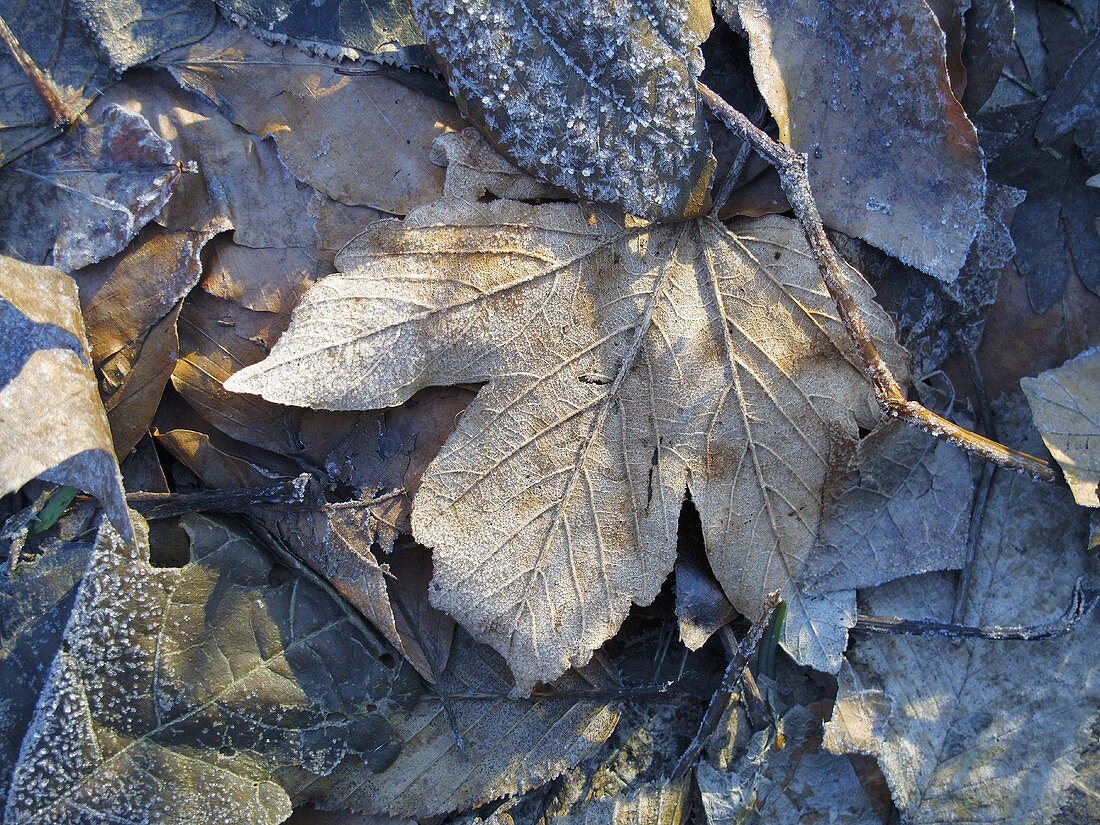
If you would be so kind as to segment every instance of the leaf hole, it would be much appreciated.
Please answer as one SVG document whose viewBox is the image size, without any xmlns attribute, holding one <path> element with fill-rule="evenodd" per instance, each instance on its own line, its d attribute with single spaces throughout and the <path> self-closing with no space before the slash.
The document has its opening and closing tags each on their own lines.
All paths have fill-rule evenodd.
<svg viewBox="0 0 1100 825">
<path fill-rule="evenodd" d="M 378 658 L 379 662 L 388 669 L 392 670 L 396 665 L 396 659 L 390 652 L 383 652 Z"/>
</svg>

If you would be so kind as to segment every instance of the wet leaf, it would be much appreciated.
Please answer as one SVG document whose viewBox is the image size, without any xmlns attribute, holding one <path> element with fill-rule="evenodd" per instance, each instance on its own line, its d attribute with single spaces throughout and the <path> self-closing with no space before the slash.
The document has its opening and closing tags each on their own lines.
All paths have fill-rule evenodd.
<svg viewBox="0 0 1100 825">
<path fill-rule="evenodd" d="M 108 421 L 99 397 L 79 305 L 76 283 L 59 270 L 27 264 L 0 256 L 0 496 L 15 491 L 35 477 L 79 488 L 96 496 L 123 535 L 130 536 L 130 526 Z"/>
<path fill-rule="evenodd" d="M 568 673 L 550 689 L 566 693 L 519 700 L 508 696 L 513 685 L 504 662 L 493 651 L 458 630 L 447 669 L 433 693 L 426 693 L 418 705 L 395 728 L 403 747 L 395 762 L 382 773 L 364 773 L 333 792 L 331 805 L 421 818 L 452 811 L 470 809 L 490 800 L 536 786 L 573 765 L 610 735 L 618 718 L 617 711 L 598 695 L 589 698 L 571 693 L 611 688 L 613 683 L 602 668 L 593 663 L 582 674 Z M 462 739 L 462 748 L 455 739 L 455 731 Z"/>
<path fill-rule="evenodd" d="M 1100 348 L 1083 353 L 1054 370 L 1047 371 L 1034 378 L 1023 378 L 1021 385 L 1030 405 L 1034 422 L 1042 434 L 1043 441 L 1061 467 L 1078 504 L 1090 507 L 1100 507 L 1100 454 L 1095 447 L 1100 435 Z"/>
<path fill-rule="evenodd" d="M 428 160 L 428 152 L 437 135 L 462 127 L 457 108 L 381 75 L 347 76 L 334 74 L 335 63 L 303 56 L 290 46 L 272 47 L 230 26 L 224 26 L 199 44 L 164 57 L 175 78 L 185 87 L 213 102 L 228 118 L 256 136 L 274 138 L 282 160 L 296 177 L 332 198 L 350 205 L 366 205 L 398 215 L 436 198 L 442 189 L 443 172 Z M 364 117 L 371 117 L 372 128 L 364 128 Z"/>
<path fill-rule="evenodd" d="M 935 570 L 957 569 L 964 563 L 973 486 L 967 455 L 951 444 L 935 440 L 905 423 L 890 419 L 857 443 L 847 463 L 835 462 L 824 490 L 824 510 L 817 543 L 813 547 L 806 577 L 808 593 L 869 587 L 897 578 Z"/>
<path fill-rule="evenodd" d="M 233 377 L 229 390 L 260 393 L 277 402 L 336 409 L 367 409 L 400 404 L 423 386 L 487 382 L 425 475 L 413 509 L 414 536 L 436 550 L 432 601 L 506 656 L 522 690 L 583 662 L 622 622 L 631 603 L 650 603 L 673 564 L 679 510 L 688 487 L 702 519 L 711 565 L 735 607 L 751 615 L 769 591 L 779 589 L 793 601 L 784 642 L 799 660 L 834 670 L 852 617 L 852 593 L 805 599 L 796 590 L 819 520 L 821 487 L 834 445 L 854 437 L 856 421 L 876 417 L 872 398 L 795 222 L 780 217 L 740 223 L 732 233 L 713 220 L 641 227 L 615 213 L 562 204 L 529 205 L 501 200 L 482 205 L 445 199 L 400 221 L 376 222 L 336 259 L 342 273 L 324 278 L 307 293 L 269 359 Z M 900 362 L 888 321 L 854 272 L 850 284 L 892 360 Z"/>
<path fill-rule="evenodd" d="M 972 640 L 952 642 L 941 637 L 871 636 L 860 639 L 851 656 L 853 673 L 841 675 L 841 689 L 827 736 L 832 748 L 862 750 L 876 756 L 904 818 L 912 822 L 1049 822 L 1062 803 L 1064 791 L 1074 779 L 1074 767 L 1100 708 L 1100 682 L 1095 650 L 1100 637 L 1100 624 L 1088 617 L 1066 635 L 1050 640 L 1015 642 Z M 1088 519 L 1066 490 L 1036 483 L 1021 474 L 996 474 L 973 564 L 973 577 L 962 620 L 967 625 L 1014 625 L 1045 621 L 1061 613 L 1078 576 L 1096 573 L 1095 564 L 1084 555 Z M 950 618 L 955 597 L 953 577 L 930 573 L 866 591 L 865 610 L 875 615 Z M 1015 396 L 1010 403 L 995 406 L 998 431 L 1009 444 L 1033 451 L 1041 446 L 1021 397 Z"/>
<path fill-rule="evenodd" d="M 0 164 L 7 163 L 56 136 L 64 123 L 75 121 L 101 91 L 119 78 L 117 73 L 171 48 L 198 40 L 213 27 L 215 10 L 210 0 L 83 0 L 79 3 L 62 0 L 5 0 L 0 5 L 0 17 L 26 57 L 27 68 L 20 65 L 6 45 L 0 48 Z"/>
<path fill-rule="evenodd" d="M 278 41 L 289 38 L 307 51 L 345 57 L 349 51 L 371 54 L 423 43 L 423 39 L 404 2 L 400 0 L 216 0 L 222 11 L 234 21 L 246 24 L 262 35 Z"/>
<path fill-rule="evenodd" d="M 797 706 L 786 713 L 778 726 L 783 738 L 779 742 L 774 731 L 762 731 L 754 736 L 745 753 L 726 770 L 718 770 L 708 762 L 699 763 L 696 775 L 707 825 L 747 825 L 751 823 L 799 823 L 828 822 L 840 825 L 880 825 L 881 820 L 860 784 L 855 771 L 848 759 L 822 750 L 821 724 L 807 708 Z"/>
<path fill-rule="evenodd" d="M 464 112 L 489 140 L 527 172 L 588 200 L 618 204 L 631 213 L 653 220 L 698 216 L 709 206 L 707 191 L 715 164 L 695 83 L 703 65 L 699 47 L 713 26 L 708 2 L 612 3 L 601 0 L 531 5 L 505 0 L 468 5 L 441 0 L 415 0 L 411 7 L 427 41 L 447 73 L 451 89 Z"/>
<path fill-rule="evenodd" d="M 390 724 L 416 701 L 420 688 L 408 671 L 388 667 L 384 647 L 357 627 L 329 594 L 277 564 L 239 532 L 197 515 L 183 520 L 191 539 L 191 561 L 183 568 L 154 568 L 144 558 L 147 547 L 143 523 L 139 523 L 140 548 L 128 548 L 108 526 L 102 529 L 16 767 L 6 813 L 7 822 L 66 822 L 75 816 L 184 823 L 217 819 L 277 823 L 290 815 L 291 801 L 325 797 L 327 784 L 391 765 L 401 747 Z"/>
<path fill-rule="evenodd" d="M 200 254 L 210 237 L 210 232 L 168 231 L 154 225 L 146 228 L 126 251 L 106 261 L 75 273 L 93 361 L 99 380 L 100 393 L 110 422 L 116 453 L 122 460 L 147 430 L 178 358 L 177 320 L 184 296 L 198 283 L 202 267 Z"/>
<path fill-rule="evenodd" d="M 67 273 L 119 253 L 144 225 L 159 213 L 171 195 L 181 173 L 170 145 L 158 138 L 144 118 L 111 105 L 95 108 L 59 140 L 0 169 L 0 199 L 6 206 L 0 214 L 0 252 L 32 263 L 54 266 Z"/>
<path fill-rule="evenodd" d="M 717 7 L 728 20 L 738 16 L 750 39 L 753 67 L 762 92 L 779 127 L 781 141 L 808 155 L 810 182 L 825 224 L 863 239 L 911 265 L 944 281 L 955 281 L 977 229 L 985 192 L 985 172 L 975 130 L 952 93 L 944 59 L 944 38 L 928 6 L 920 0 L 894 0 L 872 6 L 815 0 L 737 0 L 723 0 Z"/>
</svg>

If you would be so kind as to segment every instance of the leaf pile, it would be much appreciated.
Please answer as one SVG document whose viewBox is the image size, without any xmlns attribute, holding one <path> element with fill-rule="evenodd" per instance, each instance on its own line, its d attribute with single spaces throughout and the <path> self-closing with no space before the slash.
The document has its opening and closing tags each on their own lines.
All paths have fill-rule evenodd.
<svg viewBox="0 0 1100 825">
<path fill-rule="evenodd" d="M 796 0 L 528 3 L 511 0 L 78 0 L 0 0 L 0 536 L 0 806 L 4 823 L 168 822 L 670 825 L 775 822 L 1085 822 L 1098 820 L 1096 643 L 1100 304 L 1097 211 L 1097 14 L 1090 4 L 1036 0 L 894 0 L 876 5 Z M 863 362 L 870 341 L 912 397 L 993 439 L 1056 461 L 1065 482 L 1045 486 L 971 459 L 955 445 L 883 416 Z M 814 208 L 845 259 L 831 293 L 803 195 L 745 143 L 772 136 L 803 155 Z M 722 127 L 711 90 L 757 124 L 765 135 Z M 785 602 L 767 627 L 752 624 L 775 590 Z M 870 338 L 853 342 L 853 307 Z"/>
</svg>

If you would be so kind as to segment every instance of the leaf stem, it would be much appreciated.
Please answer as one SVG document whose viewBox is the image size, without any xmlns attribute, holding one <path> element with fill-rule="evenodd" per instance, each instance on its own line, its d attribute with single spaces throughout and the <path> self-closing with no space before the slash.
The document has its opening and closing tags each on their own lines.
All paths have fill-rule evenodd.
<svg viewBox="0 0 1100 825">
<path fill-rule="evenodd" d="M 918 402 L 908 400 L 889 367 L 879 354 L 854 299 L 844 284 L 842 263 L 827 235 L 809 185 L 806 156 L 778 143 L 703 83 L 697 80 L 697 87 L 704 102 L 727 127 L 745 141 L 778 172 L 782 188 L 804 232 L 823 281 L 836 305 L 841 319 L 862 360 L 880 406 L 888 413 L 936 437 L 954 444 L 1002 467 L 1026 473 L 1039 480 L 1054 483 L 1061 481 L 1061 473 L 1054 465 L 1040 458 L 1013 450 L 993 440 L 967 430 L 927 409 Z"/>
</svg>

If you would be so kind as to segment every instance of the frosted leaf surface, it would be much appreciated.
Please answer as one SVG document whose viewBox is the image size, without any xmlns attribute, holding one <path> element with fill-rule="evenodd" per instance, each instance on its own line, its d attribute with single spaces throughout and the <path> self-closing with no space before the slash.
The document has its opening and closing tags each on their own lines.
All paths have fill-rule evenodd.
<svg viewBox="0 0 1100 825">
<path fill-rule="evenodd" d="M 805 598 L 797 589 L 820 519 L 821 491 L 832 450 L 877 415 L 872 396 L 795 222 L 775 217 L 739 223 L 732 232 L 709 218 L 673 225 L 639 225 L 612 211 L 587 212 L 574 204 L 473 203 L 444 199 L 399 221 L 374 223 L 336 258 L 339 273 L 321 280 L 305 296 L 269 358 L 232 376 L 226 388 L 283 403 L 332 409 L 369 409 L 400 404 L 422 387 L 487 381 L 422 479 L 413 512 L 413 535 L 435 550 L 432 601 L 505 656 L 522 692 L 583 662 L 620 626 L 631 605 L 651 602 L 674 563 L 677 519 L 688 488 L 700 513 L 711 566 L 736 609 L 754 616 L 767 592 L 779 588 L 791 606 L 783 642 L 801 662 L 835 671 L 855 612 L 852 592 Z M 870 287 L 851 271 L 847 280 L 891 362 L 902 361 L 887 316 L 873 302 Z"/>
<path fill-rule="evenodd" d="M 878 427 L 856 445 L 849 462 L 837 461 L 825 486 L 823 520 L 811 558 L 806 588 L 810 593 L 875 586 L 899 577 L 936 570 L 955 569 L 963 565 L 973 490 L 973 483 L 966 454 L 951 444 L 929 438 L 926 433 L 893 419 Z"/>
<path fill-rule="evenodd" d="M 780 140 L 809 157 L 807 174 L 825 224 L 865 240 L 909 264 L 944 281 L 955 281 L 981 220 L 986 175 L 975 129 L 952 92 L 946 67 L 944 37 L 924 0 L 899 0 L 870 4 L 821 0 L 719 0 L 718 11 L 730 22 L 740 21 L 748 35 L 755 78 L 780 130 Z"/>
<path fill-rule="evenodd" d="M 1061 467 L 1079 505 L 1100 508 L 1100 348 L 1085 352 L 1054 370 L 1049 370 L 1034 378 L 1023 378 L 1021 384 L 1031 407 L 1033 418 L 1043 437 L 1043 441 Z"/>
<path fill-rule="evenodd" d="M 1100 624 L 1094 615 L 1081 620 L 1068 634 L 1050 640 L 1013 642 L 876 635 L 861 638 L 850 655 L 852 670 L 841 670 L 840 693 L 825 737 L 833 749 L 863 751 L 877 758 L 905 822 L 920 823 L 1047 823 L 1062 806 L 1066 789 L 1074 782 L 1078 756 L 1088 744 L 1100 705 L 1100 665 L 1095 654 L 1100 638 Z M 1064 489 L 1037 483 L 1020 474 L 999 473 L 995 476 L 973 563 L 971 587 L 961 620 L 970 626 L 1013 625 L 1048 621 L 1062 614 L 1077 578 L 1097 575 L 1096 558 L 1086 555 L 1087 515 Z M 935 573 L 897 581 L 862 593 L 864 612 L 880 615 L 950 619 L 955 592 L 953 577 Z M 1040 445 L 1019 395 L 994 410 L 999 434 L 1012 445 L 1032 452 Z"/>
<path fill-rule="evenodd" d="M 74 486 L 97 497 L 118 529 L 129 537 L 130 525 L 108 420 L 100 399 L 74 280 L 57 269 L 27 264 L 0 255 L 0 496 L 17 490 L 34 478 Z"/>
<path fill-rule="evenodd" d="M 535 4 L 526 0 L 414 0 L 413 14 L 448 76 L 450 87 L 464 112 L 493 143 L 527 172 L 586 200 L 618 204 L 631 213 L 653 220 L 697 216 L 708 204 L 707 190 L 715 163 L 694 82 L 703 67 L 699 46 L 713 25 L 708 3 L 587 0 L 554 0 Z"/>
<path fill-rule="evenodd" d="M 680 825 L 691 806 L 691 786 L 690 779 L 676 780 L 659 779 L 608 797 L 585 800 L 567 815 L 552 817 L 549 821 L 551 825 Z"/>
<path fill-rule="evenodd" d="M 191 538 L 191 562 L 183 568 L 153 568 L 145 559 L 147 537 L 143 521 L 138 523 L 139 547 L 127 547 L 108 526 L 102 528 L 13 777 L 4 823 L 63 823 L 89 817 L 98 821 L 229 822 L 278 823 L 290 814 L 291 802 L 323 796 L 327 782 L 340 773 L 381 770 L 392 762 L 400 748 L 388 719 L 401 717 L 420 692 L 411 670 L 386 667 L 382 644 L 360 631 L 342 607 L 325 592 L 277 564 L 240 533 L 202 516 L 187 516 L 183 523 Z"/>
</svg>

